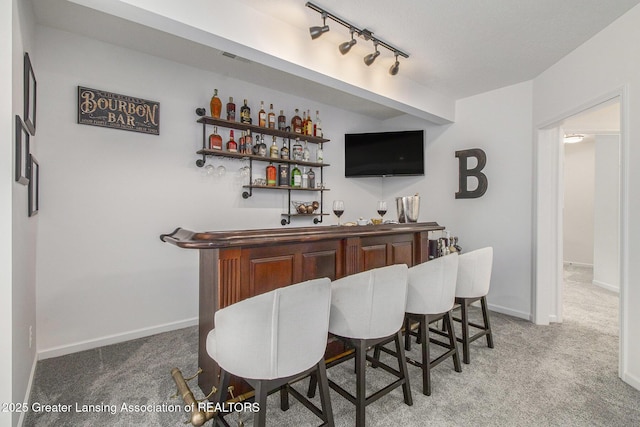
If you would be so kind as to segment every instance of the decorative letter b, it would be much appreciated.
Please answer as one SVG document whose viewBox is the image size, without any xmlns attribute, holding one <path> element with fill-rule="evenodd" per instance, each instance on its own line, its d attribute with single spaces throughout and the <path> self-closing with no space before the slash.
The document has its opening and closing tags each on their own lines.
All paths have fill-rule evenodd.
<svg viewBox="0 0 640 427">
<path fill-rule="evenodd" d="M 480 149 L 468 149 L 466 150 L 456 151 L 455 155 L 459 160 L 459 190 L 455 195 L 455 199 L 466 198 L 478 198 L 485 194 L 488 186 L 488 181 L 486 175 L 480 171 L 486 166 L 486 153 Z M 477 189 L 470 191 L 467 189 L 468 177 L 472 176 L 476 178 L 478 182 Z M 467 160 L 470 157 L 475 157 L 477 160 L 477 165 L 472 169 L 468 169 Z"/>
</svg>

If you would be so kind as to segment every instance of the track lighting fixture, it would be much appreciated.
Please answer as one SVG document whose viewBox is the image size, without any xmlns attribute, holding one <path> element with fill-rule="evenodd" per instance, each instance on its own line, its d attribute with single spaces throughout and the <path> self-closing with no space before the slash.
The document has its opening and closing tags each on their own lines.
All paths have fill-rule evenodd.
<svg viewBox="0 0 640 427">
<path fill-rule="evenodd" d="M 323 26 L 322 27 L 318 26 L 313 26 L 309 28 L 310 34 L 312 39 L 315 39 L 319 37 L 324 33 L 329 31 L 329 27 L 326 23 L 327 13 L 325 12 L 323 13 L 322 14 L 323 22 Z"/>
<path fill-rule="evenodd" d="M 350 30 L 351 36 L 351 40 L 340 44 L 339 46 L 339 50 L 341 54 L 346 55 L 344 54 L 348 53 L 352 46 L 353 46 L 358 42 L 354 39 L 354 35 L 355 29 L 351 28 Z"/>
<path fill-rule="evenodd" d="M 395 63 L 390 67 L 389 72 L 391 75 L 395 75 L 398 73 L 400 64 L 398 60 L 398 56 L 396 53 L 395 58 Z"/>
<path fill-rule="evenodd" d="M 361 29 L 342 19 L 320 7 L 310 2 L 306 2 L 306 6 L 322 15 L 323 21 L 323 27 L 318 26 L 310 27 L 310 33 L 312 40 L 317 38 L 329 30 L 326 20 L 328 18 L 349 29 L 351 34 L 351 40 L 344 42 L 339 45 L 339 51 L 344 55 L 349 52 L 352 47 L 357 43 L 354 34 L 362 38 L 367 41 L 371 40 L 375 48 L 375 52 L 369 54 L 364 57 L 364 61 L 367 66 L 370 66 L 380 54 L 378 50 L 378 46 L 382 46 L 392 52 L 395 56 L 395 62 L 388 71 L 392 75 L 396 75 L 399 70 L 399 65 L 398 56 L 409 58 L 408 54 L 373 35 L 373 32 L 367 29 Z"/>
<path fill-rule="evenodd" d="M 364 63 L 368 66 L 370 66 L 380 54 L 378 50 L 378 44 L 375 40 L 374 43 L 375 50 L 374 52 L 369 54 L 364 57 Z"/>
</svg>

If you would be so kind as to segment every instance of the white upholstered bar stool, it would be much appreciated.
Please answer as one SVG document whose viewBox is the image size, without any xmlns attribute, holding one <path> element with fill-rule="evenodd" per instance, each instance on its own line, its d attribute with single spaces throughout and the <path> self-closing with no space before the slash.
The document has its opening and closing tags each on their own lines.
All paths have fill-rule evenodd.
<svg viewBox="0 0 640 427">
<path fill-rule="evenodd" d="M 407 362 L 422 369 L 423 380 L 423 394 L 431 396 L 431 369 L 450 357 L 453 361 L 455 372 L 461 372 L 461 368 L 454 330 L 452 325 L 450 312 L 454 305 L 458 267 L 458 254 L 454 253 L 413 266 L 409 270 L 408 292 L 405 322 L 405 349 L 410 351 L 410 342 L 411 336 L 416 336 L 421 345 L 421 363 L 407 358 Z M 431 361 L 430 348 L 430 342 L 446 349 L 446 352 Z M 432 323 L 442 319 L 446 327 L 446 332 L 428 326 Z M 430 333 L 445 337 L 445 341 L 429 337 Z M 418 321 L 417 332 L 412 331 L 411 324 Z"/>
<path fill-rule="evenodd" d="M 470 364 L 470 352 L 469 347 L 470 343 L 486 335 L 487 345 L 490 349 L 494 347 L 493 339 L 487 306 L 486 297 L 489 291 L 492 269 L 493 247 L 486 247 L 460 255 L 456 288 L 455 303 L 460 304 L 461 318 L 454 317 L 453 320 L 461 322 L 462 337 L 457 339 L 463 345 L 463 363 Z M 468 318 L 468 309 L 470 304 L 479 300 L 481 304 L 483 325 L 471 322 Z M 470 335 L 470 327 L 480 330 L 475 335 Z"/>
<path fill-rule="evenodd" d="M 207 336 L 206 346 L 208 354 L 217 362 L 221 369 L 218 391 L 215 395 L 218 403 L 222 404 L 226 401 L 230 374 L 244 378 L 255 390 L 255 402 L 259 404 L 259 410 L 254 413 L 254 427 L 264 427 L 266 420 L 266 403 L 268 394 L 279 389 L 292 395 L 324 421 L 323 425 L 334 426 L 326 374 L 324 357 L 327 341 L 331 296 L 331 284 L 327 277 L 288 286 L 247 299 L 217 311 L 215 315 L 215 327 Z M 313 371 L 319 380 L 322 411 L 294 389 L 288 387 L 287 383 L 305 376 Z M 216 418 L 222 425 L 227 425 L 223 418 L 224 414 L 220 413 Z M 281 399 L 282 409 L 287 409 L 286 399 Z"/>
<path fill-rule="evenodd" d="M 356 427 L 365 427 L 365 407 L 397 387 L 402 386 L 405 405 L 413 405 L 404 351 L 401 342 L 401 334 L 406 304 L 408 267 L 404 264 L 374 269 L 341 278 L 332 282 L 332 299 L 329 332 L 356 350 L 349 356 L 327 364 L 328 368 L 355 357 L 356 383 L 356 397 L 351 394 L 333 381 L 329 380 L 329 386 L 356 406 Z M 398 378 L 392 383 L 367 397 L 365 387 L 366 360 L 368 360 Z M 390 341 L 395 340 L 398 364 L 398 370 L 377 361 L 367 354 L 367 349 L 381 342 Z M 309 392 L 313 393 L 315 386 L 312 380 Z"/>
</svg>

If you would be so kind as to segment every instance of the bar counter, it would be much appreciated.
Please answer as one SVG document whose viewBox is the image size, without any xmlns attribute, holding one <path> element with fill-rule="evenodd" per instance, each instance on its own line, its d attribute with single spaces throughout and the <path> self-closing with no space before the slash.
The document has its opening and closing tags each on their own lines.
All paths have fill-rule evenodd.
<svg viewBox="0 0 640 427">
<path fill-rule="evenodd" d="M 327 277 L 332 280 L 363 271 L 394 264 L 406 264 L 410 266 L 429 260 L 429 233 L 445 229 L 435 222 L 371 225 L 361 226 L 319 226 L 294 228 L 196 232 L 180 228 L 160 236 L 161 240 L 179 247 L 199 250 L 199 366 L 204 370 L 197 382 L 206 395 L 218 382 L 218 366 L 206 353 L 206 336 L 214 327 L 214 313 L 219 309 L 244 299 L 288 285 L 320 277 Z M 243 392 L 247 388 L 235 383 L 236 392 Z"/>
</svg>

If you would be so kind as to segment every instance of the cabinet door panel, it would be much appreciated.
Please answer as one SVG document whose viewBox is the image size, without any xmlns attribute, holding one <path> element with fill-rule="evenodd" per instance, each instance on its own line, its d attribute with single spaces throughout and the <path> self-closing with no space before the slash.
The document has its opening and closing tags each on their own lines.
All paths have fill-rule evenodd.
<svg viewBox="0 0 640 427">
<path fill-rule="evenodd" d="M 326 251 L 302 253 L 302 272 L 303 280 L 309 280 L 317 278 L 326 277 L 332 280 L 336 280 L 337 264 L 337 250 L 330 250 Z"/>
<path fill-rule="evenodd" d="M 251 297 L 260 294 L 282 287 L 292 284 L 294 281 L 294 255 L 286 255 L 277 257 L 263 258 L 250 260 L 250 272 L 249 281 L 250 281 Z"/>
<path fill-rule="evenodd" d="M 377 245 L 365 246 L 363 245 L 361 249 L 361 254 L 362 266 L 361 271 L 364 271 L 376 268 L 383 267 L 387 265 L 387 252 L 385 244 L 379 244 Z"/>
<path fill-rule="evenodd" d="M 410 268 L 413 264 L 414 254 L 414 248 L 413 241 L 409 241 L 405 242 L 389 243 L 390 251 L 390 264 L 407 264 Z"/>
</svg>

